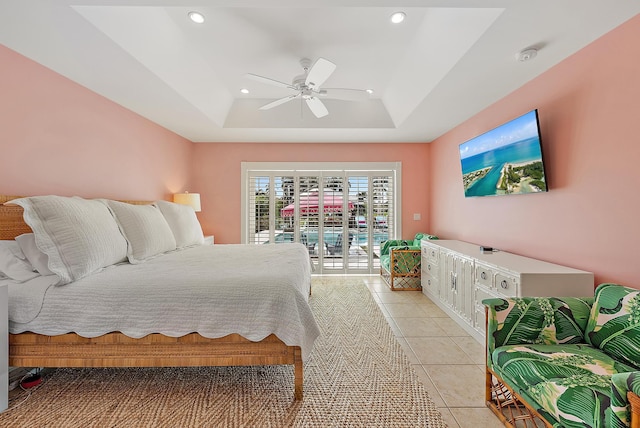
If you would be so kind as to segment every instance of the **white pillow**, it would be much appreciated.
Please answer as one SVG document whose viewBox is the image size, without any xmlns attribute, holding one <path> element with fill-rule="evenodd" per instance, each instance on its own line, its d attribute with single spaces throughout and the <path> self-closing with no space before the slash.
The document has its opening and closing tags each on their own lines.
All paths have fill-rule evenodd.
<svg viewBox="0 0 640 428">
<path fill-rule="evenodd" d="M 7 278 L 22 282 L 32 279 L 40 275 L 35 271 L 33 267 L 26 258 L 22 252 L 17 242 L 6 240 L 2 240 L 0 243 L 0 279 Z"/>
<path fill-rule="evenodd" d="M 190 246 L 204 244 L 204 237 L 202 229 L 195 212 L 191 206 L 164 201 L 158 201 L 153 204 L 161 211 L 173 234 L 176 241 L 176 246 L 178 249 Z"/>
<path fill-rule="evenodd" d="M 35 233 L 28 233 L 17 236 L 15 239 L 26 258 L 39 273 L 44 276 L 54 274 L 48 267 L 48 256 L 37 247 L 35 240 Z"/>
<path fill-rule="evenodd" d="M 120 232 L 117 224 L 107 207 L 99 201 L 49 195 L 15 199 L 10 202 L 24 207 L 24 220 L 33 230 L 37 247 L 48 256 L 48 269 L 60 277 L 60 284 L 65 284 L 82 278 L 103 268 L 126 260 L 127 250 L 127 243 Z"/>
<path fill-rule="evenodd" d="M 176 241 L 167 222 L 158 208 L 152 205 L 135 205 L 109 200 L 102 200 L 111 210 L 128 244 L 127 256 L 130 263 L 134 264 L 141 263 L 160 254 L 176 249 Z"/>
</svg>

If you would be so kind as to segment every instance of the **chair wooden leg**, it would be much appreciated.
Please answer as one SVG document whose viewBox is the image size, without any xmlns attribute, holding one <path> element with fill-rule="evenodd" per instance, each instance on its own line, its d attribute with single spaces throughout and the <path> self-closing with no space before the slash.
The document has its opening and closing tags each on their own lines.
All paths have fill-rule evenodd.
<svg viewBox="0 0 640 428">
<path fill-rule="evenodd" d="M 535 428 L 540 426 L 538 422 L 542 423 L 544 427 L 553 428 L 551 424 L 544 419 L 536 410 L 531 408 L 523 401 L 519 395 L 510 388 L 496 375 L 487 366 L 486 373 L 486 404 L 504 425 L 511 428 Z"/>
<path fill-rule="evenodd" d="M 630 428 L 640 428 L 640 397 L 632 392 L 628 392 L 627 397 L 630 404 L 630 411 L 631 417 L 630 424 Z"/>
</svg>

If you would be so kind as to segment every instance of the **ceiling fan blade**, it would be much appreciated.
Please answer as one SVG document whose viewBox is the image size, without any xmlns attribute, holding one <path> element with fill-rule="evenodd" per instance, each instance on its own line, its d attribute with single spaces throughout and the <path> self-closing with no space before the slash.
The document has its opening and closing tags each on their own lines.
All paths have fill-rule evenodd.
<svg viewBox="0 0 640 428">
<path fill-rule="evenodd" d="M 327 98 L 337 99 L 351 101 L 364 101 L 370 98 L 369 94 L 366 90 L 346 88 L 323 88 L 319 93 L 320 96 Z"/>
<path fill-rule="evenodd" d="M 316 117 L 320 118 L 328 115 L 328 111 L 324 104 L 316 97 L 306 98 L 306 102 L 309 108 Z"/>
<path fill-rule="evenodd" d="M 267 110 L 275 107 L 290 101 L 300 96 L 300 94 L 295 94 L 297 95 L 293 95 L 282 98 L 267 104 L 259 108 L 259 110 Z"/>
<path fill-rule="evenodd" d="M 312 87 L 318 87 L 322 85 L 328 78 L 333 72 L 336 68 L 335 64 L 323 58 L 318 58 L 312 66 L 309 71 L 305 83 L 306 85 Z"/>
<path fill-rule="evenodd" d="M 278 81 L 273 79 L 258 75 L 250 73 L 246 73 L 246 77 L 259 82 L 272 85 L 286 88 L 295 90 L 296 88 L 293 86 L 284 82 Z"/>
</svg>

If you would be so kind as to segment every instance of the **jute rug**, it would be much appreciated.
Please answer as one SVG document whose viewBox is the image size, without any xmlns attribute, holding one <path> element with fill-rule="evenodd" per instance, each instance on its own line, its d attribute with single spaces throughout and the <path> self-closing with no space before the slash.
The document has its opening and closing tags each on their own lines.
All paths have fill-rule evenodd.
<svg viewBox="0 0 640 428">
<path fill-rule="evenodd" d="M 300 402 L 293 401 L 293 369 L 287 366 L 219 368 L 58 369 L 44 377 L 44 381 L 27 398 L 24 392 L 12 398 L 10 410 L 0 414 L 0 426 L 9 427 L 317 427 L 444 427 L 441 416 L 417 377 L 362 280 L 314 278 L 313 293 L 310 301 L 322 333 L 304 367 L 304 399 Z"/>
</svg>

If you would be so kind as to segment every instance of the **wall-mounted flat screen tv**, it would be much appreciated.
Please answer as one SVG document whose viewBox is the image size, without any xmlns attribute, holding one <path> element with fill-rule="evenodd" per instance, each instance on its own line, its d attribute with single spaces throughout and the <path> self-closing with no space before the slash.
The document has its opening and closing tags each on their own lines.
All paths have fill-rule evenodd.
<svg viewBox="0 0 640 428">
<path fill-rule="evenodd" d="M 538 110 L 533 110 L 498 127 L 459 145 L 459 149 L 462 169 L 465 197 L 487 196 L 547 192 L 547 185 L 540 138 L 538 115 Z"/>
</svg>

